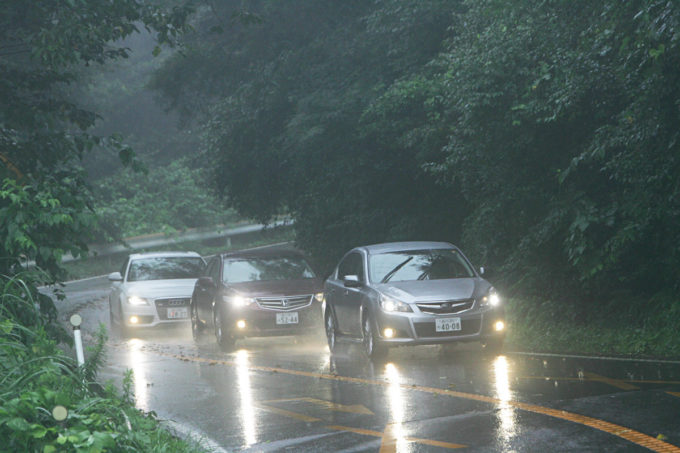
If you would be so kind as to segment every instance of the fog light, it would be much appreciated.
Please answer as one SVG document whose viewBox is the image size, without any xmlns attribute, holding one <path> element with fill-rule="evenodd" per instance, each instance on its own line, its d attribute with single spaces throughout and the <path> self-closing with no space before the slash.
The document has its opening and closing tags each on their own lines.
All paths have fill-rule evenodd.
<svg viewBox="0 0 680 453">
<path fill-rule="evenodd" d="M 505 325 L 503 321 L 497 321 L 494 325 L 495 330 L 498 331 L 502 331 L 505 329 Z"/>
<path fill-rule="evenodd" d="M 391 328 L 385 328 L 383 332 L 384 337 L 386 338 L 390 338 L 394 337 L 395 333 L 395 331 Z"/>
<path fill-rule="evenodd" d="M 138 324 L 139 322 L 139 318 L 136 316 L 132 316 L 129 318 L 129 322 L 132 324 Z"/>
<path fill-rule="evenodd" d="M 246 325 L 246 322 L 243 320 L 238 320 L 236 324 L 236 326 L 240 329 L 245 329 Z"/>
</svg>

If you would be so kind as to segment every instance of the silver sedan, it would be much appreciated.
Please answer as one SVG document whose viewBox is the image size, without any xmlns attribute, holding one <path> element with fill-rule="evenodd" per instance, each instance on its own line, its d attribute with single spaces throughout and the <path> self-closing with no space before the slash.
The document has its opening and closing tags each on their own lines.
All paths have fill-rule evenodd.
<svg viewBox="0 0 680 453">
<path fill-rule="evenodd" d="M 152 252 L 131 254 L 118 272 L 111 273 L 108 277 L 112 284 L 109 300 L 111 326 L 117 325 L 125 333 L 132 329 L 147 328 L 165 324 L 186 323 L 190 320 L 189 313 L 189 304 L 194 285 L 205 266 L 205 262 L 201 256 L 194 252 Z"/>
<path fill-rule="evenodd" d="M 323 312 L 326 335 L 331 352 L 335 352 L 338 341 L 362 341 L 365 353 L 371 358 L 385 355 L 389 346 L 451 343 L 465 341 L 480 341 L 490 350 L 498 351 L 502 346 L 505 333 L 504 307 L 495 288 L 478 273 L 459 249 L 451 244 L 443 242 L 395 242 L 358 247 L 351 250 L 344 256 L 325 283 Z"/>
</svg>

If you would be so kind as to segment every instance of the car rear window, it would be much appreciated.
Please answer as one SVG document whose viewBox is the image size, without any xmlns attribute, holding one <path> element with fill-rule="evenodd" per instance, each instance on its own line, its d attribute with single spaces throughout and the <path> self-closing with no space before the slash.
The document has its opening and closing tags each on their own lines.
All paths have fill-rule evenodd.
<svg viewBox="0 0 680 453">
<path fill-rule="evenodd" d="M 128 273 L 127 281 L 142 281 L 172 279 L 183 279 L 198 278 L 201 274 L 205 266 L 204 262 L 201 258 L 195 257 L 152 257 L 148 258 L 142 258 L 131 261 Z"/>
</svg>

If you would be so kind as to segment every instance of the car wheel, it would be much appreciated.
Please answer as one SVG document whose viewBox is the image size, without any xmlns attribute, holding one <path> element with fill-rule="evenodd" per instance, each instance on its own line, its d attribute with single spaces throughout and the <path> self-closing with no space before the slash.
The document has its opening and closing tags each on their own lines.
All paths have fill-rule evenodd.
<svg viewBox="0 0 680 453">
<path fill-rule="evenodd" d="M 338 348 L 337 341 L 335 321 L 333 315 L 330 311 L 326 313 L 324 325 L 326 337 L 328 344 L 329 350 L 331 354 L 338 352 Z"/>
<path fill-rule="evenodd" d="M 214 314 L 215 335 L 218 344 L 221 349 L 225 351 L 229 351 L 233 348 L 235 344 L 235 340 L 230 334 L 225 327 L 226 323 L 222 310 L 218 310 L 218 312 Z"/>
<path fill-rule="evenodd" d="M 387 348 L 376 341 L 376 337 L 370 315 L 366 315 L 363 320 L 362 335 L 363 350 L 369 359 L 376 359 L 384 357 L 387 352 Z"/>
<path fill-rule="evenodd" d="M 492 355 L 496 355 L 501 353 L 503 346 L 503 338 L 494 338 L 487 341 L 483 343 L 483 347 L 485 352 Z"/>
<path fill-rule="evenodd" d="M 203 333 L 204 326 L 200 322 L 198 318 L 197 308 L 195 304 L 191 304 L 191 325 L 192 335 L 195 340 L 199 340 Z"/>
</svg>

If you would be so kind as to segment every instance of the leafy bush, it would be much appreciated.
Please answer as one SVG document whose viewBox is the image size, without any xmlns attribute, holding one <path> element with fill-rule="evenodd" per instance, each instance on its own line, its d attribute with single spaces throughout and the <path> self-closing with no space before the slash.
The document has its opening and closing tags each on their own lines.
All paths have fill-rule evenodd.
<svg viewBox="0 0 680 453">
<path fill-rule="evenodd" d="M 166 431 L 158 429 L 158 421 L 153 413 L 145 414 L 135 408 L 130 396 L 131 371 L 126 375 L 122 399 L 110 384 L 103 389 L 94 381 L 97 370 L 103 358 L 106 332 L 102 325 L 86 362 L 82 367 L 76 366 L 73 359 L 65 354 L 52 333 L 56 332 L 54 311 L 40 309 L 48 305 L 45 299 L 38 301 L 35 287 L 32 283 L 33 275 L 26 274 L 15 278 L 1 277 L 2 291 L 0 295 L 0 437 L 4 442 L 0 447 L 1 451 L 44 452 L 85 451 L 89 452 L 114 451 L 200 451 L 198 447 L 189 446 Z M 66 408 L 69 414 L 62 422 L 53 417 L 53 410 L 59 406 Z"/>
<path fill-rule="evenodd" d="M 112 176 L 100 181 L 95 189 L 96 203 L 96 211 L 103 225 L 113 226 L 113 236 L 117 234 L 123 237 L 160 232 L 172 232 L 195 227 L 212 226 L 235 221 L 237 218 L 233 210 L 224 208 L 213 192 L 202 186 L 201 181 L 205 179 L 201 170 L 190 168 L 186 159 L 182 159 L 163 167 L 152 167 L 145 173 L 124 169 Z"/>
</svg>

